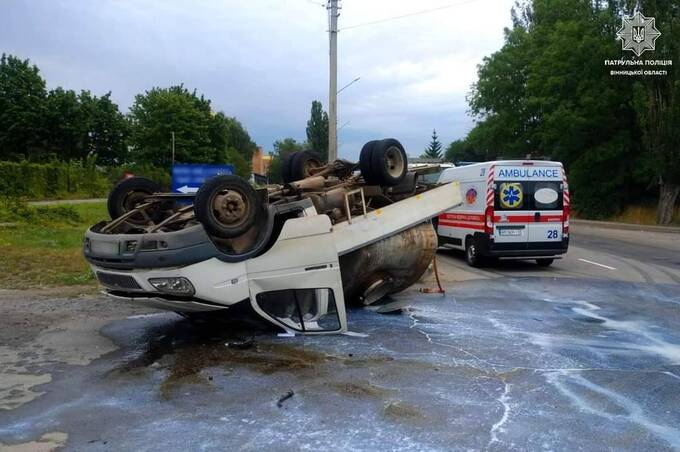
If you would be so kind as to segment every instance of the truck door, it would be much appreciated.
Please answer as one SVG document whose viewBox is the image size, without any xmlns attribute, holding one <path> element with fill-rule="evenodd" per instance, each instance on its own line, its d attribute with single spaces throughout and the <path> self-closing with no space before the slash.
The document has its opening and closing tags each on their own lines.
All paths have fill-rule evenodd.
<svg viewBox="0 0 680 452">
<path fill-rule="evenodd" d="M 563 229 L 562 227 L 563 211 L 563 184 L 558 181 L 537 181 L 529 183 L 531 200 L 529 202 L 532 208 L 532 216 L 531 220 L 528 224 L 528 242 L 561 242 Z"/>
<path fill-rule="evenodd" d="M 325 215 L 313 215 L 313 216 L 288 219 L 284 224 L 278 239 L 271 249 L 259 256 L 246 262 L 251 304 L 254 310 L 264 318 L 288 331 L 299 332 L 305 334 L 323 334 L 347 331 L 346 312 L 337 250 L 332 236 L 330 219 Z"/>
</svg>

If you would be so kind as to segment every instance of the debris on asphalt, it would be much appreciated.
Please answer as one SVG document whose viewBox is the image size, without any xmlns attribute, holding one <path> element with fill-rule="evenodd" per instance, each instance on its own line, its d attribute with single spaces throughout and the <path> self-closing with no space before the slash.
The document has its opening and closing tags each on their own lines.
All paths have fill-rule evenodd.
<svg viewBox="0 0 680 452">
<path fill-rule="evenodd" d="M 291 390 L 278 399 L 277 403 L 277 407 L 282 408 L 283 406 L 283 402 L 293 397 L 294 393 L 295 392 Z"/>
<path fill-rule="evenodd" d="M 228 348 L 243 350 L 252 348 L 254 346 L 254 342 L 252 338 L 250 339 L 244 340 L 242 341 L 226 342 L 225 345 Z"/>
</svg>

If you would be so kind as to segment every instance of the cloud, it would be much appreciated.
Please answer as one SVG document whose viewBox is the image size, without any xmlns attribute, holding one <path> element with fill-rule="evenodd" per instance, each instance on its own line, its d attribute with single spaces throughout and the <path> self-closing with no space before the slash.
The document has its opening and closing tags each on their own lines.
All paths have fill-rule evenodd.
<svg viewBox="0 0 680 452">
<path fill-rule="evenodd" d="M 313 0 L 272 0 L 191 2 L 175 0 L 133 0 L 110 2 L 87 2 L 72 0 L 35 0 L 31 2 L 4 2 L 0 25 L 1 50 L 29 59 L 39 66 L 50 87 L 62 86 L 72 89 L 88 89 L 99 95 L 110 91 L 123 110 L 127 110 L 136 95 L 152 87 L 183 83 L 212 99 L 214 108 L 239 118 L 259 144 L 269 151 L 274 140 L 288 136 L 303 140 L 311 103 L 315 98 L 327 105 L 328 73 L 327 11 Z M 465 134 L 471 126 L 465 96 L 476 77 L 476 67 L 481 59 L 502 46 L 503 28 L 509 25 L 512 0 L 477 0 L 431 13 L 343 30 L 339 34 L 339 87 L 357 77 L 361 79 L 338 96 L 338 124 L 349 122 L 340 132 L 340 156 L 355 159 L 364 141 L 390 136 L 400 139 L 412 155 L 418 155 L 430 139 L 431 130 L 436 127 L 444 144 Z M 339 23 L 341 28 L 448 4 L 446 0 L 423 0 L 417 3 L 404 0 L 343 0 Z"/>
</svg>

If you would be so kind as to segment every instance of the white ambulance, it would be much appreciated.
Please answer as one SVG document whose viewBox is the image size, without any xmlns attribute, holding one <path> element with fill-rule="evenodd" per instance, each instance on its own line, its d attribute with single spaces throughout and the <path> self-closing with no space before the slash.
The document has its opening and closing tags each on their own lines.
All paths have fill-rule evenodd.
<svg viewBox="0 0 680 452">
<path fill-rule="evenodd" d="M 440 184 L 459 180 L 464 203 L 440 215 L 437 219 L 436 227 L 440 245 L 446 244 L 465 251 L 466 261 L 470 266 L 477 266 L 486 260 L 497 258 L 533 259 L 541 266 L 549 266 L 556 257 L 567 252 L 569 237 L 569 219 L 570 207 L 568 185 L 563 165 L 559 162 L 530 160 L 505 160 L 473 164 L 447 169 L 442 172 L 439 179 Z"/>
</svg>

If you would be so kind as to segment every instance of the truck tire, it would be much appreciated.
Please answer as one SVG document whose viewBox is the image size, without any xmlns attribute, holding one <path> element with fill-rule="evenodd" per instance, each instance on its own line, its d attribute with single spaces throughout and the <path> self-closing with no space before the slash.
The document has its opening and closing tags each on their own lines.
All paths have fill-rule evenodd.
<svg viewBox="0 0 680 452">
<path fill-rule="evenodd" d="M 373 149 L 378 140 L 373 140 L 366 143 L 362 148 L 360 155 L 360 159 L 359 166 L 363 177 L 365 182 L 370 185 L 380 185 L 374 174 L 372 170 L 372 163 Z"/>
<path fill-rule="evenodd" d="M 481 266 L 482 262 L 482 256 L 479 255 L 478 247 L 475 239 L 470 237 L 466 240 L 465 249 L 465 258 L 468 265 L 472 267 L 477 267 Z"/>
<path fill-rule="evenodd" d="M 312 175 L 311 173 L 311 169 L 323 166 L 323 164 L 317 156 L 311 152 L 307 151 L 300 151 L 291 154 L 285 163 L 282 168 L 282 176 L 284 183 L 288 183 L 304 179 Z"/>
<path fill-rule="evenodd" d="M 285 155 L 281 160 L 281 178 L 284 184 L 292 182 L 291 165 L 292 155 Z"/>
<path fill-rule="evenodd" d="M 543 267 L 547 267 L 551 265 L 553 263 L 554 259 L 552 258 L 543 258 L 539 259 L 536 259 L 536 261 L 537 265 Z"/>
<path fill-rule="evenodd" d="M 152 180 L 142 177 L 131 177 L 118 182 L 109 193 L 107 201 L 107 207 L 110 217 L 114 220 L 128 212 L 143 203 L 144 198 L 148 196 L 161 191 L 160 185 Z M 136 214 L 128 220 L 133 223 L 145 223 L 145 218 L 136 218 Z"/>
<path fill-rule="evenodd" d="M 388 138 L 377 142 L 373 147 L 371 161 L 371 173 L 381 186 L 394 186 L 399 184 L 403 179 L 407 173 L 408 165 L 407 157 L 404 149 L 400 142 L 393 138 Z"/>
<path fill-rule="evenodd" d="M 261 209 L 260 202 L 255 191 L 251 185 L 239 177 L 232 175 L 220 175 L 207 180 L 199 189 L 194 200 L 194 211 L 196 216 L 208 233 L 214 236 L 227 239 L 240 236 L 252 227 Z"/>
</svg>

